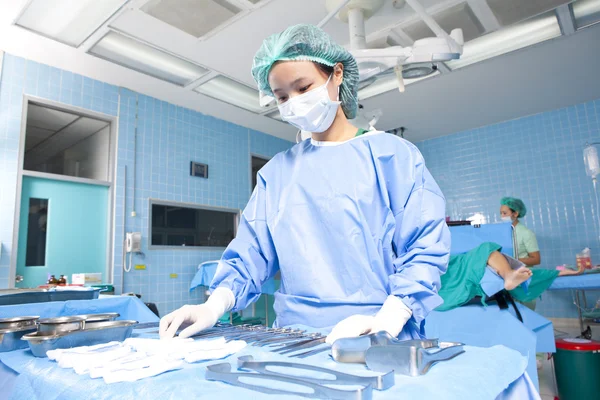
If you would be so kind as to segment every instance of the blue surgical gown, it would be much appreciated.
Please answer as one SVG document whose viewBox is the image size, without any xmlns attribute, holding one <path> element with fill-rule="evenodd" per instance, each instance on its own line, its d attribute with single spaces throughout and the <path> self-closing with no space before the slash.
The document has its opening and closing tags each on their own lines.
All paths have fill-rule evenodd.
<svg viewBox="0 0 600 400">
<path fill-rule="evenodd" d="M 440 287 L 440 277 L 446 270 L 449 258 L 450 236 L 445 220 L 445 200 L 438 186 L 425 166 L 422 155 L 414 145 L 394 135 L 380 132 L 360 136 L 343 143 L 328 143 L 306 140 L 275 156 L 258 174 L 258 183 L 242 216 L 236 237 L 224 252 L 211 285 L 212 290 L 221 286 L 231 289 L 236 299 L 234 310 L 243 309 L 259 298 L 262 284 L 281 270 L 281 288 L 275 295 L 276 327 L 299 324 L 326 329 L 353 314 L 374 315 L 390 294 L 399 296 L 412 311 L 412 317 L 398 338 L 417 338 L 423 333 L 424 321 L 429 312 L 443 302 L 437 293 Z"/>
</svg>

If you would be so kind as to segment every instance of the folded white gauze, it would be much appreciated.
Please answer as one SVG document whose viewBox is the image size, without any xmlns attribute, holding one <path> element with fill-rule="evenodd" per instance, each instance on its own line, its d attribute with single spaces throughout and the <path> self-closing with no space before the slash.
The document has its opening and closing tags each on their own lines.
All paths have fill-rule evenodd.
<svg viewBox="0 0 600 400">
<path fill-rule="evenodd" d="M 181 369 L 183 366 L 183 362 L 178 360 L 170 361 L 158 357 L 153 359 L 151 365 L 144 368 L 132 370 L 121 370 L 110 372 L 103 376 L 104 381 L 108 384 L 120 382 L 132 382 L 149 377 L 155 376 L 171 370 Z"/>
<path fill-rule="evenodd" d="M 185 362 L 192 363 L 200 361 L 204 361 L 220 359 L 224 358 L 236 353 L 246 347 L 246 342 L 241 340 L 234 340 L 227 343 L 221 348 L 217 349 L 203 350 L 195 351 L 190 353 L 185 356 Z"/>
<path fill-rule="evenodd" d="M 92 346 L 82 346 L 73 348 L 65 349 L 61 349 L 51 350 L 47 351 L 47 356 L 49 360 L 54 361 L 59 361 L 60 357 L 64 354 L 81 354 L 90 353 L 103 350 L 109 348 L 122 346 L 121 342 L 114 341 L 108 343 L 100 344 Z"/>
<path fill-rule="evenodd" d="M 114 347 L 108 347 L 101 349 L 96 350 L 88 353 L 71 352 L 66 352 L 59 356 L 59 359 L 57 360 L 58 364 L 61 368 L 74 368 L 76 364 L 80 364 L 101 354 L 111 354 L 116 351 L 120 351 L 120 354 L 124 352 L 129 352 L 132 350 L 128 347 L 124 347 L 121 345 Z"/>
<path fill-rule="evenodd" d="M 176 338 L 167 340 L 140 338 L 133 338 L 127 339 L 124 343 L 137 351 L 142 351 L 150 355 L 159 355 L 169 359 L 183 359 L 188 354 L 196 351 L 221 349 L 226 347 L 227 343 L 225 337 L 221 337 L 208 340 L 178 339 Z"/>
<path fill-rule="evenodd" d="M 85 374 L 89 373 L 90 369 L 104 365 L 114 360 L 132 353 L 131 347 L 121 347 L 114 350 L 103 352 L 104 353 L 85 355 L 74 355 L 74 359 L 72 363 L 74 371 L 79 375 Z"/>
<path fill-rule="evenodd" d="M 123 343 L 138 351 L 144 352 L 150 355 L 164 355 L 165 357 L 170 353 L 181 350 L 183 348 L 193 345 L 194 340 L 190 338 L 183 339 L 175 338 L 169 340 L 165 340 L 144 338 L 129 338 Z"/>
<path fill-rule="evenodd" d="M 131 369 L 140 368 L 136 362 L 149 358 L 147 354 L 142 352 L 134 352 L 123 357 L 113 360 L 102 366 L 90 368 L 89 374 L 92 379 L 100 378 L 106 374 L 110 372 L 125 369 Z"/>
<path fill-rule="evenodd" d="M 89 374 L 91 378 L 103 378 L 106 383 L 125 382 L 131 382 L 148 377 L 154 376 L 168 371 L 182 368 L 182 359 L 190 363 L 224 358 L 241 350 L 247 345 L 245 341 L 235 341 L 227 342 L 225 338 L 219 337 L 209 340 L 177 339 L 167 340 L 140 338 L 130 338 L 121 343 L 115 342 L 94 346 L 86 346 L 58 351 L 49 352 L 53 359 L 57 361 L 60 368 L 73 368 L 78 375 Z"/>
</svg>

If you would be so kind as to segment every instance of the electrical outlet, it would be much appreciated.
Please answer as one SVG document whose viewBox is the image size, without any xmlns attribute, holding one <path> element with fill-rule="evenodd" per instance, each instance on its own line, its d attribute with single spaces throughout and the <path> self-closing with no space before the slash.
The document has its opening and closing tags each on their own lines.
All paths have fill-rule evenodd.
<svg viewBox="0 0 600 400">
<path fill-rule="evenodd" d="M 135 265 L 134 269 L 137 270 L 146 270 L 146 265 Z"/>
</svg>

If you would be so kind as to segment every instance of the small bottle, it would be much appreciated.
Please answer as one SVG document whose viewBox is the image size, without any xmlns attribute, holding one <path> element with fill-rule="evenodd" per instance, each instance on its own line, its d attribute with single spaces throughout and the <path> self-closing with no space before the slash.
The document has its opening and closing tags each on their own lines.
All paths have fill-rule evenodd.
<svg viewBox="0 0 600 400">
<path fill-rule="evenodd" d="M 591 255 L 591 251 L 589 248 L 585 248 L 582 253 L 584 256 L 585 269 L 590 269 L 592 268 Z"/>
<path fill-rule="evenodd" d="M 48 284 L 52 285 L 56 285 L 60 282 L 56 279 L 55 275 L 51 275 L 50 279 L 48 280 Z"/>
<path fill-rule="evenodd" d="M 58 279 L 58 284 L 61 285 L 67 285 L 66 277 L 63 275 L 61 275 L 59 281 Z"/>
</svg>

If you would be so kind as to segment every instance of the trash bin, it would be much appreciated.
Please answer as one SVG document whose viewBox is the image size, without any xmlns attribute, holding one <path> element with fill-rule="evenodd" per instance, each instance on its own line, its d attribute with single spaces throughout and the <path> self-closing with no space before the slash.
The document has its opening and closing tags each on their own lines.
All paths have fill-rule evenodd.
<svg viewBox="0 0 600 400">
<path fill-rule="evenodd" d="M 579 400 L 599 398 L 600 392 L 600 348 L 600 342 L 585 339 L 573 338 L 559 339 L 556 342 L 556 352 L 554 356 L 554 366 L 558 392 L 558 396 L 560 400 Z"/>
</svg>

